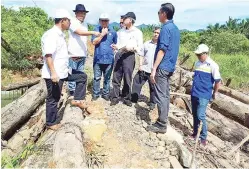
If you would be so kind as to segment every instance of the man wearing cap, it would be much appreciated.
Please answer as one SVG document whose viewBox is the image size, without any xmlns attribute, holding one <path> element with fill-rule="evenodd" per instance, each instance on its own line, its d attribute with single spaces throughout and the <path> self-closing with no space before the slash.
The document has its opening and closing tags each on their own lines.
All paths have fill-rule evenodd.
<svg viewBox="0 0 249 169">
<path fill-rule="evenodd" d="M 65 35 L 62 31 L 68 30 L 70 26 L 70 14 L 66 10 L 60 9 L 56 11 L 55 21 L 55 25 L 51 29 L 44 33 L 41 39 L 42 51 L 44 60 L 44 64 L 42 70 L 42 78 L 44 78 L 46 83 L 47 89 L 48 94 L 46 100 L 46 124 L 48 128 L 53 130 L 57 130 L 60 126 L 57 121 L 57 105 L 59 101 L 64 80 L 65 81 L 76 81 L 76 91 L 74 96 L 74 100 L 72 100 L 72 105 L 77 106 L 85 110 L 87 107 L 86 103 L 83 101 L 85 97 L 86 93 L 86 87 L 87 75 L 82 72 L 74 70 L 74 74 L 69 74 L 68 64 L 69 58 L 66 41 L 65 39 Z"/>
<path fill-rule="evenodd" d="M 86 10 L 84 5 L 80 4 L 77 4 L 74 11 L 72 12 L 75 12 L 75 18 L 72 19 L 69 31 L 68 49 L 70 57 L 69 64 L 70 68 L 79 71 L 83 71 L 85 62 L 87 55 L 87 36 L 94 35 L 99 37 L 100 33 L 95 31 L 88 31 L 88 27 L 86 23 L 84 22 L 86 14 L 90 11 Z M 75 90 L 75 82 L 69 82 L 68 86 L 69 88 L 70 95 L 74 95 L 73 94 Z"/>
<path fill-rule="evenodd" d="M 154 124 L 148 126 L 145 130 L 157 133 L 166 133 L 170 100 L 169 79 L 174 72 L 177 59 L 179 51 L 180 39 L 180 34 L 179 30 L 175 24 L 173 23 L 174 7 L 171 3 L 164 3 L 161 7 L 158 13 L 159 20 L 163 25 L 159 37 L 155 54 L 155 60 L 151 75 L 151 80 L 155 85 L 155 91 L 156 101 L 158 108 L 158 112 L 159 116 L 157 120 Z"/>
<path fill-rule="evenodd" d="M 141 57 L 140 58 L 140 63 L 139 70 L 135 76 L 133 80 L 132 93 L 132 102 L 137 102 L 139 98 L 142 87 L 146 82 L 147 81 L 148 81 L 150 90 L 150 98 L 149 107 L 152 111 L 155 107 L 155 103 L 156 104 L 155 100 L 154 85 L 151 83 L 150 78 L 150 74 L 153 67 L 155 50 L 156 50 L 157 43 L 160 32 L 160 27 L 155 27 L 153 31 L 154 34 L 152 40 L 146 41 L 144 44 L 143 56 Z"/>
<path fill-rule="evenodd" d="M 124 97 L 124 103 L 128 106 L 132 106 L 131 99 L 131 91 L 132 75 L 135 65 L 135 54 L 136 52 L 139 56 L 143 55 L 143 35 L 141 31 L 133 25 L 134 25 L 136 18 L 135 14 L 132 12 L 128 12 L 124 17 L 123 15 L 125 28 L 120 30 L 119 34 L 118 35 L 117 45 L 112 45 L 112 47 L 118 51 L 115 57 L 115 64 L 112 84 L 113 82 L 113 93 L 111 103 L 111 105 L 116 105 L 119 101 L 120 87 L 122 79 L 123 77 L 124 81 L 123 91 Z"/>
<path fill-rule="evenodd" d="M 196 62 L 194 68 L 194 75 L 192 88 L 191 95 L 192 110 L 193 116 L 193 133 L 191 137 L 196 138 L 198 127 L 200 123 L 201 120 L 203 124 L 200 136 L 201 145 L 205 146 L 206 144 L 207 132 L 206 111 L 207 106 L 211 98 L 215 99 L 216 94 L 217 94 L 220 83 L 221 78 L 219 70 L 219 66 L 208 56 L 209 50 L 208 46 L 204 44 L 200 44 L 197 48 L 195 52 L 196 55 L 199 61 Z"/>
<path fill-rule="evenodd" d="M 100 25 L 95 28 L 95 32 L 99 32 L 102 34 L 98 37 L 97 37 L 93 35 L 92 37 L 92 41 L 93 45 L 95 45 L 94 57 L 93 68 L 94 72 L 93 89 L 93 93 L 92 100 L 94 101 L 98 99 L 100 95 L 100 84 L 102 73 L 104 77 L 104 81 L 102 93 L 102 98 L 103 98 L 108 101 L 109 99 L 110 83 L 110 79 L 113 67 L 114 57 L 114 53 L 112 48 L 111 45 L 117 43 L 117 33 L 110 27 L 109 26 L 109 18 L 108 14 L 104 13 L 100 15 L 99 21 Z"/>
</svg>

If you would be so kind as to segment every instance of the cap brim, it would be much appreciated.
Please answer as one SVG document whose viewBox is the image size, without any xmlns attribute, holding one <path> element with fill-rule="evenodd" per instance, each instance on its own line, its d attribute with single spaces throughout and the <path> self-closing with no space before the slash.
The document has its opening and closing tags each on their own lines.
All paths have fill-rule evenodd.
<svg viewBox="0 0 249 169">
<path fill-rule="evenodd" d="M 73 10 L 73 12 L 84 12 L 88 13 L 90 11 L 78 10 Z"/>
<path fill-rule="evenodd" d="M 108 20 L 109 22 L 109 18 L 99 18 L 99 20 Z"/>
<path fill-rule="evenodd" d="M 199 54 L 204 53 L 198 50 L 197 50 L 193 52 L 196 54 Z"/>
</svg>

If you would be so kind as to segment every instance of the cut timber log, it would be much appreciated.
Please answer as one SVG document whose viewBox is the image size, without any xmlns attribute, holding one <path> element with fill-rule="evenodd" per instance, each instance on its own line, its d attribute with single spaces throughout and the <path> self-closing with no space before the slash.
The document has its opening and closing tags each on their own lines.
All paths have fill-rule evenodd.
<svg viewBox="0 0 249 169">
<path fill-rule="evenodd" d="M 63 118 L 61 122 L 62 126 L 58 131 L 56 134 L 55 140 L 53 148 L 53 161 L 56 166 L 56 168 L 81 168 L 86 167 L 85 150 L 84 152 L 83 143 L 83 135 L 81 127 L 82 122 L 84 118 L 82 112 L 82 110 L 76 107 L 72 107 L 69 105 L 67 105 L 64 114 Z"/>
<path fill-rule="evenodd" d="M 249 105 L 245 104 L 230 97 L 219 93 L 216 97 L 215 101 L 214 99 L 211 105 L 211 108 L 217 111 L 227 117 L 233 120 L 238 122 L 243 125 L 246 126 L 245 121 L 246 123 L 246 114 L 248 114 L 249 112 Z"/>
<path fill-rule="evenodd" d="M 41 82 L 27 90 L 25 94 L 13 102 L 9 104 L 1 109 L 1 132 L 2 138 L 6 140 L 7 139 L 11 137 L 16 131 L 18 129 L 26 122 L 27 122 L 39 105 L 41 105 L 45 100 L 47 93 L 46 85 L 44 80 L 41 80 Z"/>
<path fill-rule="evenodd" d="M 12 157 L 18 154 L 24 149 L 26 145 L 30 143 L 33 144 L 40 136 L 43 131 L 44 131 L 46 123 L 46 107 L 45 102 L 43 105 L 38 108 L 37 112 L 33 115 L 31 117 L 27 123 L 11 137 L 8 141 L 7 148 L 1 152 L 8 156 Z M 58 113 L 58 120 L 62 119 L 60 117 L 65 108 L 66 103 L 68 96 L 66 92 L 64 92 L 62 98 L 61 96 L 60 102 L 63 102 L 60 105 Z"/>
<path fill-rule="evenodd" d="M 249 104 L 249 96 L 243 93 L 229 88 L 224 86 L 222 86 L 219 88 L 219 92 L 226 95 L 231 97 L 242 102 L 246 104 Z"/>
<path fill-rule="evenodd" d="M 9 91 L 18 89 L 26 87 L 30 87 L 39 83 L 41 79 L 42 78 L 38 78 L 34 79 L 26 81 L 19 83 L 11 84 L 7 86 L 2 86 L 1 89 L 3 91 Z"/>
<path fill-rule="evenodd" d="M 232 120 L 227 118 L 223 115 L 216 111 L 208 107 L 207 111 L 206 111 L 208 126 L 209 133 L 210 132 L 218 137 L 223 140 L 226 141 L 232 142 L 236 144 L 238 143 L 244 138 L 248 135 L 249 131 L 249 129 L 248 129 L 242 125 Z"/>
<path fill-rule="evenodd" d="M 38 139 L 39 136 L 45 128 L 45 121 L 46 123 L 45 114 L 45 104 L 43 104 L 36 113 L 32 116 L 31 117 L 29 121 L 8 140 L 7 148 L 2 151 L 3 154 L 9 156 L 9 157 L 13 157 L 21 152 L 29 142 L 33 142 Z"/>
</svg>

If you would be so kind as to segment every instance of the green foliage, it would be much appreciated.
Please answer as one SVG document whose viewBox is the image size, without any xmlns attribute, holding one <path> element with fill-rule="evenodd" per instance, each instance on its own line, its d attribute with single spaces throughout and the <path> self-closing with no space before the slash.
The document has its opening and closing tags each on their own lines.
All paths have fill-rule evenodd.
<svg viewBox="0 0 249 169">
<path fill-rule="evenodd" d="M 7 43 L 11 50 L 9 51 L 2 47 L 2 57 L 1 59 L 3 68 L 7 68 L 13 70 L 19 70 L 21 71 L 27 69 L 33 68 L 35 65 L 33 61 L 27 60 L 31 56 L 39 57 L 41 54 L 41 44 L 40 40 L 43 33 L 47 30 L 52 27 L 53 21 L 42 9 L 34 7 L 24 7 L 17 11 L 10 9 L 1 6 L 2 24 L 2 37 Z"/>
</svg>

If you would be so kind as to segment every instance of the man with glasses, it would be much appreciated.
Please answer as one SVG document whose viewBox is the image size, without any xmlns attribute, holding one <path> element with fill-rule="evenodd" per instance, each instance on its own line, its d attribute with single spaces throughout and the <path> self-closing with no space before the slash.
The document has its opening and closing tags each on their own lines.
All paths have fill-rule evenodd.
<svg viewBox="0 0 249 169">
<path fill-rule="evenodd" d="M 131 91 L 132 75 L 135 65 L 135 54 L 136 52 L 139 56 L 143 55 L 143 35 L 141 31 L 137 28 L 134 25 L 136 18 L 135 14 L 132 12 L 128 12 L 124 17 L 123 15 L 125 28 L 121 29 L 118 35 L 117 45 L 112 45 L 112 47 L 118 51 L 115 57 L 115 64 L 112 84 L 113 82 L 113 93 L 111 103 L 111 105 L 115 105 L 119 103 L 120 88 L 122 79 L 124 79 L 123 93 L 124 99 L 124 104 L 128 106 L 132 106 L 131 97 Z"/>
<path fill-rule="evenodd" d="M 141 91 L 143 85 L 148 81 L 150 90 L 150 100 L 148 104 L 151 111 L 152 110 L 155 108 L 156 101 L 155 103 L 155 99 L 154 86 L 151 82 L 150 79 L 150 74 L 153 67 L 155 50 L 156 50 L 157 43 L 160 32 L 160 27 L 155 27 L 154 30 L 154 34 L 152 40 L 146 41 L 144 44 L 143 52 L 143 56 L 140 57 L 140 63 L 139 70 L 135 76 L 133 80 L 132 93 L 132 102 L 136 103 L 138 101 Z"/>
<path fill-rule="evenodd" d="M 95 29 L 96 32 L 100 32 L 102 34 L 98 37 L 94 36 L 92 36 L 92 41 L 93 45 L 95 45 L 94 57 L 93 68 L 94 72 L 93 91 L 92 100 L 94 101 L 98 99 L 100 95 L 100 84 L 102 73 L 104 77 L 104 79 L 102 94 L 102 98 L 103 98 L 108 101 L 109 99 L 110 83 L 110 79 L 113 67 L 114 59 L 114 54 L 113 50 L 111 46 L 112 45 L 117 43 L 117 33 L 110 27 L 109 26 L 109 18 L 108 14 L 103 13 L 102 15 L 101 13 L 99 20 L 100 26 L 97 26 Z"/>
<path fill-rule="evenodd" d="M 89 11 L 86 10 L 84 5 L 80 4 L 77 4 L 75 10 L 72 11 L 75 12 L 75 18 L 72 19 L 71 24 L 69 31 L 68 49 L 70 57 L 69 64 L 70 68 L 79 71 L 83 71 L 85 62 L 87 55 L 87 36 L 94 35 L 99 37 L 100 33 L 95 31 L 88 31 L 88 27 L 86 23 L 84 22 L 86 15 Z M 73 95 L 75 90 L 75 82 L 69 82 L 68 86 L 69 88 L 70 95 Z"/>
<path fill-rule="evenodd" d="M 166 3 L 161 5 L 161 7 L 158 13 L 159 20 L 163 25 L 159 37 L 155 54 L 155 60 L 151 75 L 151 80 L 154 85 L 155 83 L 155 91 L 156 101 L 158 108 L 158 112 L 159 116 L 156 122 L 145 129 L 148 131 L 159 133 L 166 133 L 170 100 L 169 79 L 174 72 L 177 59 L 179 51 L 180 39 L 180 34 L 179 30 L 175 24 L 173 23 L 174 7 L 171 3 Z"/>
<path fill-rule="evenodd" d="M 68 30 L 70 26 L 70 21 L 71 15 L 65 10 L 61 9 L 56 11 L 55 21 L 55 25 L 51 29 L 44 33 L 41 39 L 42 50 L 42 54 L 44 59 L 44 64 L 42 70 L 42 76 L 45 80 L 47 89 L 46 108 L 46 125 L 48 129 L 57 130 L 60 126 L 57 120 L 57 111 L 58 113 L 57 105 L 60 99 L 61 95 L 62 86 L 64 81 L 72 81 L 76 82 L 76 91 L 73 99 L 71 103 L 72 105 L 77 106 L 83 109 L 87 109 L 87 105 L 84 101 L 86 93 L 86 89 L 87 75 L 82 72 L 74 70 L 73 74 L 69 73 L 68 64 L 69 58 L 66 41 L 65 39 L 65 35 L 62 31 Z"/>
<path fill-rule="evenodd" d="M 197 56 L 199 61 L 196 62 L 194 68 L 194 75 L 192 89 L 191 94 L 191 98 L 193 117 L 193 130 L 192 138 L 196 139 L 198 127 L 201 120 L 203 124 L 200 137 L 200 141 L 202 146 L 206 146 L 207 142 L 206 143 L 207 133 L 206 111 L 206 110 L 208 103 L 211 98 L 215 99 L 217 93 L 220 85 L 221 75 L 220 77 L 219 66 L 208 56 L 209 50 L 208 46 L 204 44 L 200 44 L 197 48 L 195 52 Z"/>
</svg>

